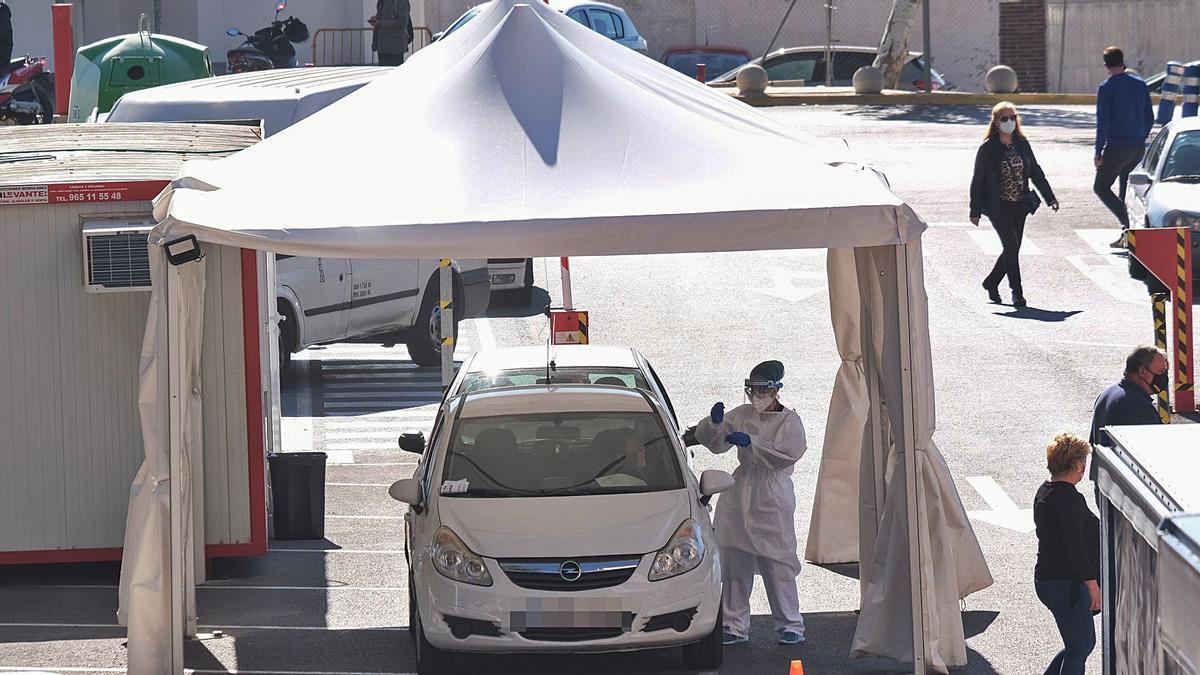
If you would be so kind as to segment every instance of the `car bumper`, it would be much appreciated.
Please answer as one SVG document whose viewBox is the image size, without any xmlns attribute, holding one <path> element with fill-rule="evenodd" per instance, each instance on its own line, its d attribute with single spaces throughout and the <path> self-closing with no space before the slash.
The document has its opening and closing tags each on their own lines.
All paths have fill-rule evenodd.
<svg viewBox="0 0 1200 675">
<path fill-rule="evenodd" d="M 610 588 L 576 592 L 549 592 L 519 587 L 512 583 L 494 560 L 486 560 L 494 583 L 488 588 L 450 581 L 426 564 L 418 584 L 418 605 L 426 638 L 435 647 L 455 651 L 499 653 L 530 652 L 597 652 L 628 651 L 696 643 L 711 633 L 718 617 L 721 591 L 719 576 L 714 569 L 713 554 L 709 553 L 700 567 L 675 578 L 652 582 L 647 577 L 652 555 L 645 555 L 630 580 Z M 537 639 L 536 623 L 544 621 L 548 607 L 559 617 L 549 622 L 577 622 L 580 628 L 588 628 L 597 623 L 614 623 L 619 620 L 611 614 L 625 614 L 628 627 L 617 634 L 593 639 Z M 696 608 L 686 629 L 679 631 L 674 626 L 646 632 L 649 619 L 679 612 L 685 613 Z M 449 624 L 460 619 L 481 623 L 475 625 L 492 627 L 496 634 L 455 637 Z M 567 613 L 562 614 L 565 600 L 572 605 Z M 519 624 L 522 618 L 528 624 L 524 631 Z"/>
<path fill-rule="evenodd" d="M 489 274 L 491 291 L 519 290 L 525 287 L 525 279 L 526 259 L 488 259 L 487 270 Z"/>
<path fill-rule="evenodd" d="M 485 267 L 460 271 L 459 275 L 463 288 L 464 295 L 463 302 L 463 311 L 465 317 L 477 317 L 483 315 L 489 307 L 491 291 L 489 268 Z"/>
</svg>

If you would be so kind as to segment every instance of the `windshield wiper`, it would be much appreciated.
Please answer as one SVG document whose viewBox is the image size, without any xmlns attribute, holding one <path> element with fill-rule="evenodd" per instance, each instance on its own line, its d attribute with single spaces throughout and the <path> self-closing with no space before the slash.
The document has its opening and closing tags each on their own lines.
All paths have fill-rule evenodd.
<svg viewBox="0 0 1200 675">
<path fill-rule="evenodd" d="M 1187 183 L 1200 182 L 1200 175 L 1192 174 L 1182 174 L 1180 175 L 1174 175 L 1162 178 L 1161 182 L 1182 182 Z"/>
<path fill-rule="evenodd" d="M 456 497 L 479 498 L 506 497 L 512 497 L 531 496 L 527 494 L 523 494 L 501 489 L 491 488 L 472 488 L 465 491 L 442 494 L 441 497 Z"/>
</svg>

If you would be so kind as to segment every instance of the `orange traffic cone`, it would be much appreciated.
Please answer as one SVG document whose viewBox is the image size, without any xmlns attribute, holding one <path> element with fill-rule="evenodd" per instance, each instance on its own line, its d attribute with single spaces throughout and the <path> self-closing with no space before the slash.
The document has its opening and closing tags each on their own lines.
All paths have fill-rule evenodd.
<svg viewBox="0 0 1200 675">
<path fill-rule="evenodd" d="M 790 666 L 789 675 L 804 675 L 804 669 L 801 660 L 791 660 Z"/>
</svg>

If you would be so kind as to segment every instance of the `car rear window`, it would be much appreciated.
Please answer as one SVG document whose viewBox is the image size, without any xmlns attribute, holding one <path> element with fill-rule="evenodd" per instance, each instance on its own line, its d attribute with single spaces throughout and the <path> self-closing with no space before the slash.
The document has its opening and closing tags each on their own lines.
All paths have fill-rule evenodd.
<svg viewBox="0 0 1200 675">
<path fill-rule="evenodd" d="M 460 393 L 468 393 L 505 387 L 547 384 L 596 384 L 636 388 L 646 391 L 652 391 L 639 369 L 628 368 L 573 367 L 549 371 L 545 368 L 529 369 L 510 369 L 497 371 L 468 373 L 464 379 Z"/>
<path fill-rule="evenodd" d="M 659 417 L 651 412 L 572 412 L 527 414 L 461 419 L 456 424 L 445 460 L 440 494 L 449 497 L 525 497 L 570 496 L 651 492 L 683 489 L 684 483 L 676 451 Z"/>
</svg>

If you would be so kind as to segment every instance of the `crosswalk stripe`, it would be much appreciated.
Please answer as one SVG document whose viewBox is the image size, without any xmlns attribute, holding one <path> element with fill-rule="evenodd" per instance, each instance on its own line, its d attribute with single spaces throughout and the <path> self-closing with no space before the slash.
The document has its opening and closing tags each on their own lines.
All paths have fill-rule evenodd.
<svg viewBox="0 0 1200 675">
<path fill-rule="evenodd" d="M 375 402 L 381 400 L 440 400 L 442 392 L 433 390 L 421 390 L 417 389 L 396 391 L 385 390 L 376 391 L 326 392 L 324 395 L 327 406 L 329 399 L 344 400 L 348 399 Z"/>
<path fill-rule="evenodd" d="M 1081 272 L 1115 299 L 1132 304 L 1143 305 L 1147 304 L 1147 294 L 1144 284 L 1129 277 L 1126 266 L 1121 259 L 1113 256 L 1074 255 L 1067 256 L 1067 260 Z"/>
<path fill-rule="evenodd" d="M 377 442 L 373 443 L 367 442 L 353 442 L 349 441 L 343 442 L 327 442 L 326 447 L 331 450 L 365 451 L 366 450 L 394 450 L 399 451 L 395 441 L 389 442 Z"/>
<path fill-rule="evenodd" d="M 986 255 L 993 256 L 999 255 L 1003 249 L 998 236 L 992 230 L 970 230 L 966 232 L 976 244 Z M 1041 255 L 1042 251 L 1030 237 L 1024 236 L 1020 251 L 1021 256 Z"/>
<path fill-rule="evenodd" d="M 1122 249 L 1115 249 L 1108 246 L 1119 235 L 1119 231 L 1114 228 L 1108 228 L 1106 229 L 1078 229 L 1074 230 L 1075 234 L 1084 241 L 1098 254 L 1115 256 Z"/>
</svg>

